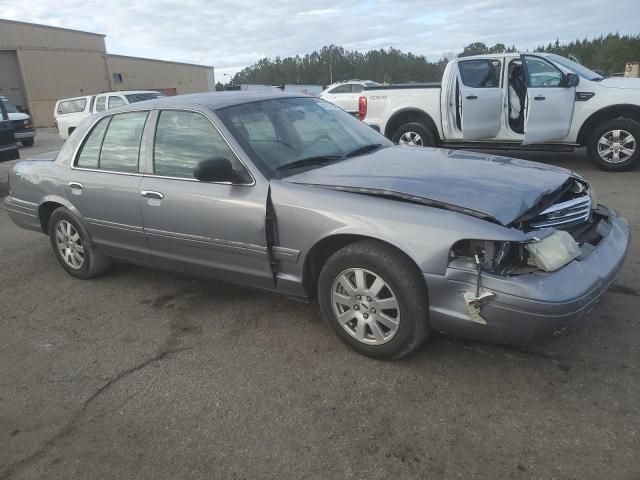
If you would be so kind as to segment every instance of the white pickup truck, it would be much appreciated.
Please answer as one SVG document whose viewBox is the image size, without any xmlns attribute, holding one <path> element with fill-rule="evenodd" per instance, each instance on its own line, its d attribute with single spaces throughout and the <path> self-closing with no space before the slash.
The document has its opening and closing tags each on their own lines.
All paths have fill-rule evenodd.
<svg viewBox="0 0 640 480">
<path fill-rule="evenodd" d="M 359 99 L 359 118 L 397 143 L 421 146 L 440 146 L 452 148 L 475 148 L 571 151 L 575 147 L 586 146 L 591 159 L 600 169 L 616 171 L 631 169 L 640 160 L 640 79 L 626 78 L 605 78 L 581 65 L 559 55 L 542 53 L 506 53 L 462 58 L 451 61 L 444 70 L 442 84 L 413 84 L 367 87 Z"/>
<path fill-rule="evenodd" d="M 165 96 L 163 93 L 157 91 L 139 90 L 134 91 L 119 91 L 102 93 L 97 95 L 91 95 L 64 99 L 60 100 L 56 103 L 54 113 L 55 125 L 58 129 L 61 139 L 67 139 L 83 119 L 93 114 L 125 105 L 142 101 L 149 100 Z"/>
</svg>

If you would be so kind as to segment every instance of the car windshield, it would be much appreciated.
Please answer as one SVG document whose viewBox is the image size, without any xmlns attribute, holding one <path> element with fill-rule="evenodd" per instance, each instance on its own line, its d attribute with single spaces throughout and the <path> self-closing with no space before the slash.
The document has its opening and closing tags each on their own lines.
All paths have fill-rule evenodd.
<svg viewBox="0 0 640 480">
<path fill-rule="evenodd" d="M 368 153 L 376 149 L 392 145 L 386 138 L 362 122 L 332 104 L 316 98 L 305 97 L 299 98 L 280 98 L 242 104 L 224 108 L 217 112 L 221 120 L 256 164 L 271 175 L 285 176 L 297 172 L 301 169 L 317 167 L 324 164 L 342 160 L 351 156 Z"/>
<path fill-rule="evenodd" d="M 603 79 L 602 76 L 583 66 L 567 58 L 554 54 L 548 56 L 555 62 L 568 69 L 585 79 L 593 81 L 598 81 Z"/>
<path fill-rule="evenodd" d="M 2 101 L 8 113 L 20 113 L 19 111 L 8 99 L 4 98 L 3 97 Z"/>
<path fill-rule="evenodd" d="M 134 103 L 163 97 L 166 95 L 158 92 L 147 92 L 145 93 L 126 94 L 125 96 L 130 103 Z"/>
</svg>

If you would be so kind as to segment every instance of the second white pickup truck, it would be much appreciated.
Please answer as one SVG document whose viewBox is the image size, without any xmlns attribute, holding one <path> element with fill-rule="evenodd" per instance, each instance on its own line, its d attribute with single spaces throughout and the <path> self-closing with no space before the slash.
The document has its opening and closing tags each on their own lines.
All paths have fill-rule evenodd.
<svg viewBox="0 0 640 480">
<path fill-rule="evenodd" d="M 507 53 L 462 58 L 451 61 L 444 70 L 442 84 L 413 84 L 367 87 L 359 99 L 359 118 L 397 143 L 421 146 L 440 146 L 454 148 L 486 148 L 569 151 L 580 146 L 586 146 L 591 159 L 600 169 L 615 171 L 631 169 L 640 159 L 640 79 L 626 78 L 605 78 L 583 66 L 559 55 L 542 53 Z"/>
</svg>

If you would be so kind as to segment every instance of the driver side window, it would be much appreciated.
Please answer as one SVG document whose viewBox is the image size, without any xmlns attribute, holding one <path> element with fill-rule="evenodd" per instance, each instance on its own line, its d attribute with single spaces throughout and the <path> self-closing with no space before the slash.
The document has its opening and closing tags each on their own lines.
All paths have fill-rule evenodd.
<svg viewBox="0 0 640 480">
<path fill-rule="evenodd" d="M 525 56 L 524 60 L 526 67 L 526 72 L 527 86 L 535 88 L 542 87 L 561 87 L 563 83 L 563 73 L 556 67 L 542 58 L 531 56 Z"/>
</svg>

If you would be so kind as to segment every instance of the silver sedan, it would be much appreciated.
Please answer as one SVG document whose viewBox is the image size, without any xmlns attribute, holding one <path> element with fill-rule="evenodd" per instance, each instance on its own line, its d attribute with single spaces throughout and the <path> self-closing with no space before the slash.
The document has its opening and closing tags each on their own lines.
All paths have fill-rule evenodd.
<svg viewBox="0 0 640 480">
<path fill-rule="evenodd" d="M 54 160 L 18 162 L 10 172 L 10 193 L 4 204 L 16 225 L 47 234 L 61 266 L 72 276 L 87 280 L 105 272 L 113 259 L 214 278 L 306 299 L 317 298 L 324 316 L 344 341 L 359 352 L 377 358 L 399 358 L 412 352 L 432 330 L 510 344 L 524 344 L 543 339 L 569 326 L 590 310 L 621 269 L 629 243 L 629 225 L 615 212 L 597 203 L 587 180 L 570 171 L 508 158 L 447 150 L 395 146 L 377 132 L 331 104 L 317 98 L 272 93 L 225 92 L 164 98 L 130 105 L 86 119 L 68 139 Z"/>
</svg>

